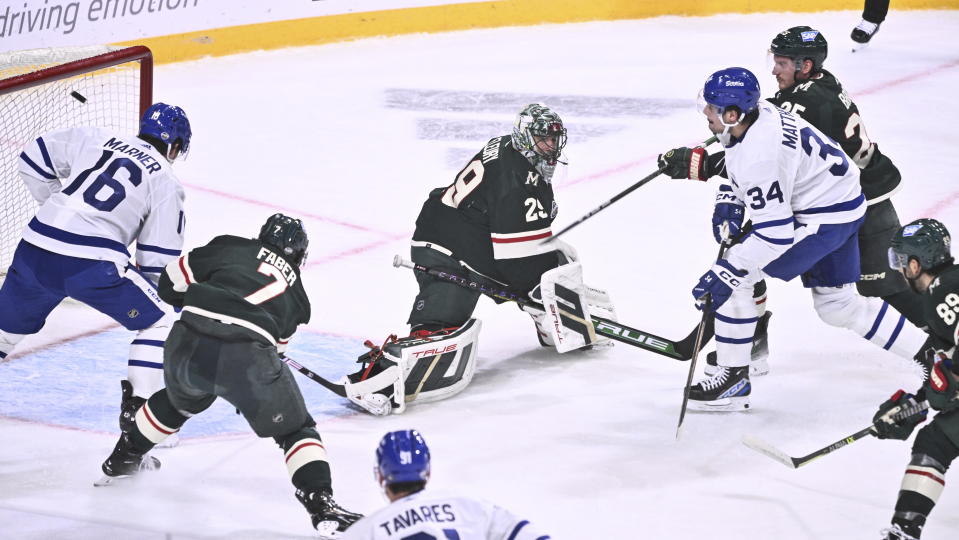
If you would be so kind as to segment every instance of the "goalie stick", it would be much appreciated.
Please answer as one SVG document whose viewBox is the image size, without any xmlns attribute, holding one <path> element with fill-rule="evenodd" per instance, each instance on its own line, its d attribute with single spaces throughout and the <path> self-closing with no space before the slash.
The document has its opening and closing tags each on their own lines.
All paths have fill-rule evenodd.
<svg viewBox="0 0 959 540">
<path fill-rule="evenodd" d="M 577 226 L 624 197 L 657 177 L 665 171 L 666 167 L 661 167 L 655 171 L 619 193 L 596 208 L 564 228 L 556 234 L 542 241 L 542 244 L 547 244 L 555 240 L 573 228 Z M 718 140 L 716 136 L 712 136 L 697 147 L 700 148 L 710 145 Z"/>
<path fill-rule="evenodd" d="M 801 457 L 792 457 L 763 440 L 747 435 L 743 436 L 742 443 L 749 448 L 785 465 L 790 468 L 796 469 L 807 464 L 812 461 L 835 451 L 876 432 L 875 422 L 867 427 L 832 444 Z M 877 421 L 886 421 L 886 419 L 897 421 L 924 413 L 928 408 L 928 402 L 923 401 L 914 407 L 909 407 L 904 409 L 900 406 L 892 409 Z"/>
<path fill-rule="evenodd" d="M 685 361 L 686 357 L 676 349 L 676 343 L 671 340 L 627 326 L 612 320 L 596 316 L 591 316 L 591 321 L 596 333 L 616 341 L 624 343 L 680 361 Z M 395 255 L 393 262 L 394 267 L 405 267 L 492 297 L 514 302 L 521 306 L 526 305 L 542 310 L 542 305 L 529 299 L 525 295 L 511 291 L 501 286 L 468 279 L 461 276 L 408 261 L 399 255 Z"/>
</svg>

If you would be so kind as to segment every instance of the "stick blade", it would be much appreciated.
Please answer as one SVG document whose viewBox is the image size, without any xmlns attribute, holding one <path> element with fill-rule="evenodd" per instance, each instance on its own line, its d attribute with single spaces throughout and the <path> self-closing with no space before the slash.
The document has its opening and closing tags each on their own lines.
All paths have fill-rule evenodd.
<svg viewBox="0 0 959 540">
<path fill-rule="evenodd" d="M 792 469 L 797 468 L 796 461 L 785 453 L 762 440 L 745 434 L 742 439 L 742 443 L 749 448 L 785 465 Z"/>
</svg>

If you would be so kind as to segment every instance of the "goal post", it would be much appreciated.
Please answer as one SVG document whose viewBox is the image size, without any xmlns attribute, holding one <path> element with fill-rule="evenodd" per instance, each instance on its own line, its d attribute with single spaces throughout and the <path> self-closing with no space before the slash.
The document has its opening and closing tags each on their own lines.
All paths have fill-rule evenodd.
<svg viewBox="0 0 959 540">
<path fill-rule="evenodd" d="M 91 126 L 111 129 L 120 134 L 137 134 L 140 117 L 152 103 L 153 61 L 151 50 L 143 46 L 126 47 L 93 46 L 16 51 L 0 53 L 0 275 L 5 274 L 11 262 L 23 228 L 36 212 L 37 204 L 18 175 L 19 157 L 25 144 L 48 131 L 72 127 Z"/>
</svg>

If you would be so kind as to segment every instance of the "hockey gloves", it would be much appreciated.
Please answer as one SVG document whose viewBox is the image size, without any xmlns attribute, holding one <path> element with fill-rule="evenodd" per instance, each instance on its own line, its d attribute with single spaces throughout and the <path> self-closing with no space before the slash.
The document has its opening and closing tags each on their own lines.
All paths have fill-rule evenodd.
<svg viewBox="0 0 959 540">
<path fill-rule="evenodd" d="M 944 412 L 959 409 L 959 376 L 954 370 L 953 362 L 949 359 L 941 359 L 935 363 L 930 371 L 929 377 L 924 386 L 925 394 L 931 408 Z"/>
<path fill-rule="evenodd" d="M 714 237 L 717 243 L 722 243 L 724 239 L 737 237 L 741 231 L 744 218 L 744 207 L 733 192 L 729 185 L 724 184 L 719 187 L 716 197 L 716 201 L 712 218 L 712 228 Z"/>
<path fill-rule="evenodd" d="M 926 420 L 927 412 L 912 394 L 906 393 L 900 389 L 889 399 L 882 403 L 873 418 L 873 422 L 875 429 L 875 436 L 880 439 L 907 440 L 916 426 Z M 915 409 L 916 413 L 897 420 L 892 417 L 896 414 L 908 409 Z"/>
<path fill-rule="evenodd" d="M 664 174 L 674 179 L 688 179 L 704 181 L 708 180 L 707 165 L 708 153 L 702 148 L 689 148 L 684 147 L 671 150 L 658 156 L 658 164 Z"/>
<path fill-rule="evenodd" d="M 692 290 L 692 294 L 696 302 L 696 308 L 702 310 L 705 306 L 707 294 L 710 300 L 709 310 L 714 312 L 728 300 L 734 290 L 743 286 L 747 272 L 734 268 L 727 260 L 719 260 L 713 267 L 700 278 L 698 283 Z"/>
</svg>

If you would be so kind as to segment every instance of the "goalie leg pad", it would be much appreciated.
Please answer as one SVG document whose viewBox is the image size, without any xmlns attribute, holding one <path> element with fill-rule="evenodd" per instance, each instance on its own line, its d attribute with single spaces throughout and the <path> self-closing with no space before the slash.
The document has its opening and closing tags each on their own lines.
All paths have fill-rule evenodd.
<svg viewBox="0 0 959 540">
<path fill-rule="evenodd" d="M 360 362 L 371 362 L 358 372 L 348 376 L 344 383 L 348 399 L 352 402 L 375 415 L 402 413 L 409 402 L 424 403 L 448 398 L 460 392 L 469 384 L 475 371 L 478 336 L 482 325 L 478 319 L 470 319 L 462 326 L 451 331 L 446 330 L 427 335 L 413 335 L 397 340 L 388 340 L 386 344 L 360 357 Z"/>
</svg>

